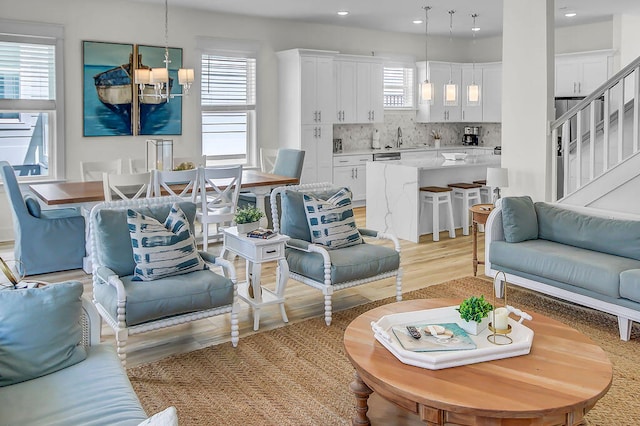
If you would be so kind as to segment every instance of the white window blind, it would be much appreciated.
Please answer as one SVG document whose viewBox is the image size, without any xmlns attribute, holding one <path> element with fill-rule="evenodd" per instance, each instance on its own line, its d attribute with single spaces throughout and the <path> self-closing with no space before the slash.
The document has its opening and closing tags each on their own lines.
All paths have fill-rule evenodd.
<svg viewBox="0 0 640 426">
<path fill-rule="evenodd" d="M 255 58 L 231 56 L 222 56 L 203 53 L 201 67 L 201 101 L 203 153 L 215 160 L 236 160 L 247 161 L 247 154 L 255 139 L 253 129 L 255 121 L 256 91 L 256 62 Z"/>
<path fill-rule="evenodd" d="M 414 107 L 414 95 L 415 91 L 414 82 L 414 68 L 410 67 L 388 66 L 384 68 L 384 109 L 408 109 Z"/>
<path fill-rule="evenodd" d="M 41 100 L 55 100 L 55 45 L 19 43 L 0 41 L 0 99 Z"/>
</svg>

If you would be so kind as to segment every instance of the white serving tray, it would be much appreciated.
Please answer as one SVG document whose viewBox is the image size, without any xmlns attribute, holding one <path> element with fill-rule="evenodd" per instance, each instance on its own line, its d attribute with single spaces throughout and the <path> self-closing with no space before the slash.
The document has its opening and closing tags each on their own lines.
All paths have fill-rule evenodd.
<svg viewBox="0 0 640 426">
<path fill-rule="evenodd" d="M 397 358 L 402 362 L 409 365 L 435 370 L 528 354 L 531 348 L 534 332 L 520 322 L 524 319 L 532 319 L 529 315 L 511 307 L 506 307 L 521 317 L 519 322 L 509 317 L 509 324 L 513 330 L 509 334 L 514 343 L 503 345 L 497 345 L 489 342 L 486 337 L 493 333 L 487 329 L 476 336 L 469 335 L 476 344 L 476 349 L 452 351 L 426 352 L 415 352 L 404 349 L 393 334 L 392 327 L 429 323 L 460 323 L 459 313 L 455 309 L 458 305 L 440 308 L 387 315 L 371 323 L 375 338 Z"/>
</svg>

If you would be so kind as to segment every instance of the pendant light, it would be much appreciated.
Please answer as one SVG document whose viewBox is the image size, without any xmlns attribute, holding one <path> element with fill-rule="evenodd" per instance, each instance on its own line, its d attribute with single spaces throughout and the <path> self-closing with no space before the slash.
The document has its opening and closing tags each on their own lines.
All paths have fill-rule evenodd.
<svg viewBox="0 0 640 426">
<path fill-rule="evenodd" d="M 450 62 L 450 77 L 449 82 L 444 85 L 444 106 L 458 106 L 458 85 L 453 82 L 452 75 L 452 65 Z M 450 28 L 449 26 L 450 34 L 449 42 L 450 44 L 450 48 L 452 48 L 452 36 L 453 16 L 456 10 L 449 10 L 448 12 L 450 16 Z"/>
<path fill-rule="evenodd" d="M 467 105 L 472 106 L 476 106 L 480 104 L 480 87 L 475 81 L 475 54 L 474 56 L 472 66 L 472 74 L 471 83 L 467 87 Z M 473 46 L 472 51 L 475 52 L 475 34 L 478 29 L 476 25 L 476 19 L 479 15 L 475 13 L 470 16 L 473 18 L 472 35 L 473 33 Z"/>
<path fill-rule="evenodd" d="M 421 95 L 423 103 L 432 103 L 433 99 L 433 83 L 429 82 L 428 75 L 428 13 L 431 8 L 430 6 L 424 6 L 423 8 L 425 11 L 425 81 L 421 85 Z"/>
</svg>

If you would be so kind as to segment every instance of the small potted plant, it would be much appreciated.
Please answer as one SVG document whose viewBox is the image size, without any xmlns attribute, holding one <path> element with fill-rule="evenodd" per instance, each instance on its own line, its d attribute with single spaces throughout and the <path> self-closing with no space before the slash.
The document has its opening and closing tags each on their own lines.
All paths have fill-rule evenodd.
<svg viewBox="0 0 640 426">
<path fill-rule="evenodd" d="M 493 306 L 489 302 L 485 300 L 483 295 L 479 297 L 472 296 L 464 300 L 456 310 L 460 313 L 460 317 L 464 320 L 459 323 L 460 327 L 470 334 L 476 335 L 483 331 L 488 326 L 489 320 L 488 314 L 493 310 Z"/>
<path fill-rule="evenodd" d="M 259 221 L 264 215 L 262 211 L 256 207 L 253 206 L 249 206 L 244 208 L 238 209 L 234 217 L 234 222 L 236 223 L 239 234 L 245 233 L 245 234 L 259 228 Z"/>
</svg>

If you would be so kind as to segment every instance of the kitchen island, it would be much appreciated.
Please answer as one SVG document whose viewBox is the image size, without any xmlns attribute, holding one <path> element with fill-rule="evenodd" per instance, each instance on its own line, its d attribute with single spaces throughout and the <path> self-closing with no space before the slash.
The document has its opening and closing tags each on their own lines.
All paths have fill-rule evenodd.
<svg viewBox="0 0 640 426">
<path fill-rule="evenodd" d="M 448 161 L 441 157 L 367 163 L 366 184 L 366 228 L 394 234 L 399 238 L 418 243 L 420 235 L 432 233 L 432 215 L 431 206 L 424 211 L 420 212 L 419 188 L 425 186 L 446 186 L 451 183 L 470 182 L 486 178 L 487 167 L 500 167 L 500 155 L 479 155 L 469 156 L 464 160 Z M 460 203 L 454 200 L 454 224 L 456 228 L 461 227 Z M 441 214 L 441 229 L 444 228 L 445 215 Z"/>
</svg>

